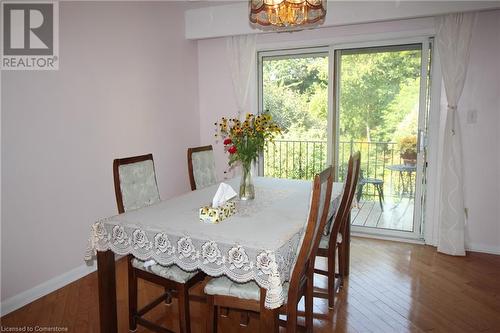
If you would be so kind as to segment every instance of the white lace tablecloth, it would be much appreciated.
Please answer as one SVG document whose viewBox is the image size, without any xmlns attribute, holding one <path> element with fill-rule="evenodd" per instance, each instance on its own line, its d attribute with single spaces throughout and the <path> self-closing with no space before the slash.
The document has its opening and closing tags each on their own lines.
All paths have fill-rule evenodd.
<svg viewBox="0 0 500 333">
<path fill-rule="evenodd" d="M 234 281 L 242 283 L 254 280 L 262 287 L 267 289 L 265 307 L 276 308 L 283 304 L 284 298 L 282 284 L 289 280 L 297 250 L 308 215 L 312 182 L 304 181 L 255 177 L 254 181 L 256 192 L 255 201 L 236 201 L 237 213 L 218 224 L 210 224 L 199 221 L 199 208 L 210 203 L 217 189 L 218 184 L 163 201 L 153 205 L 101 220 L 93 224 L 90 242 L 90 251 L 86 259 L 97 251 L 110 250 L 119 255 L 131 254 L 142 260 L 152 259 L 163 265 L 175 264 L 187 271 L 200 269 L 210 276 L 226 275 Z M 334 184 L 333 205 L 336 208 L 339 195 L 342 189 L 340 184 Z M 237 191 L 239 183 L 238 178 L 226 181 Z"/>
</svg>

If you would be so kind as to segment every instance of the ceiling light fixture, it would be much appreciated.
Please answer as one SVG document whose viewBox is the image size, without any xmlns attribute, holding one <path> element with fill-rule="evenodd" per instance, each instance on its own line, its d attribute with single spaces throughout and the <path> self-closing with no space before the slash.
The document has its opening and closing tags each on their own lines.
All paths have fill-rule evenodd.
<svg viewBox="0 0 500 333">
<path fill-rule="evenodd" d="M 250 0 L 249 3 L 250 10 L 249 19 L 255 26 L 261 29 L 266 30 L 277 28 L 281 28 L 285 29 L 299 27 L 315 26 L 323 23 L 326 15 L 327 5 L 327 0 Z"/>
</svg>

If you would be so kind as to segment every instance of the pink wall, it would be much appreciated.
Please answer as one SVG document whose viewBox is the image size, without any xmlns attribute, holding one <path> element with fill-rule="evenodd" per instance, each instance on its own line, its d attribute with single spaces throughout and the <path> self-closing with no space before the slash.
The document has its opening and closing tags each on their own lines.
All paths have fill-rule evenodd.
<svg viewBox="0 0 500 333">
<path fill-rule="evenodd" d="M 199 80 L 198 84 L 199 94 L 200 132 L 200 140 L 202 145 L 213 144 L 216 159 L 217 175 L 220 180 L 224 178 L 224 171 L 228 169 L 227 162 L 227 157 L 223 150 L 223 146 L 221 142 L 217 142 L 214 136 L 215 132 L 214 123 L 218 121 L 221 117 L 237 116 L 237 105 L 234 98 L 231 74 L 229 63 L 225 52 L 226 48 L 226 42 L 224 38 L 205 40 L 198 41 L 198 56 Z"/>
<path fill-rule="evenodd" d="M 199 121 L 197 95 L 197 63 L 196 42 L 184 40 L 184 5 L 162 2 L 132 3 L 60 2 L 60 71 L 2 72 L 2 266 L 1 297 L 2 301 L 84 264 L 83 257 L 91 223 L 99 219 L 116 213 L 112 174 L 112 162 L 114 158 L 152 152 L 154 156 L 161 195 L 166 198 L 189 190 L 185 149 L 199 143 Z"/>
</svg>

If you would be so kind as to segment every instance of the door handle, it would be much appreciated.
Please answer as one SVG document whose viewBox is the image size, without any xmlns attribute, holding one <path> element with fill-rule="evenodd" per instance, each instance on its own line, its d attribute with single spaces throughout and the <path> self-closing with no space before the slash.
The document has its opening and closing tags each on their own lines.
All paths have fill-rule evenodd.
<svg viewBox="0 0 500 333">
<path fill-rule="evenodd" d="M 420 153 L 425 149 L 426 145 L 426 139 L 425 134 L 423 130 L 419 129 L 418 131 L 417 140 L 417 153 Z"/>
</svg>

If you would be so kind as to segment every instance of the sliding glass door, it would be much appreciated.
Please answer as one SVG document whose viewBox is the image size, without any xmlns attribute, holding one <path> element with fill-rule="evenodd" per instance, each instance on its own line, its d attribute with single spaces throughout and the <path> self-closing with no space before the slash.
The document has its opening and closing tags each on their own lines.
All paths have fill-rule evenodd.
<svg viewBox="0 0 500 333">
<path fill-rule="evenodd" d="M 425 179 L 425 141 L 431 51 L 432 47 L 428 39 L 416 39 L 408 42 L 388 43 L 376 43 L 260 52 L 258 59 L 260 112 L 269 112 L 286 130 L 282 138 L 268 143 L 265 151 L 259 162 L 260 175 L 279 178 L 310 179 L 327 165 L 332 164 L 336 168 L 336 182 L 344 182 L 349 156 L 356 151 L 361 151 L 361 173 L 356 195 L 357 202 L 352 212 L 353 231 L 358 232 L 415 239 L 421 237 Z"/>
<path fill-rule="evenodd" d="M 336 143 L 335 156 L 339 180 L 344 176 L 349 155 L 354 151 L 361 151 L 361 173 L 356 195 L 357 203 L 351 212 L 352 231 L 409 238 L 419 238 L 422 230 L 421 216 L 423 202 L 422 189 L 424 182 L 425 149 L 424 136 L 426 128 L 428 75 L 429 71 L 430 50 L 428 42 L 378 46 L 341 48 L 334 51 L 335 59 L 336 111 Z"/>
</svg>

